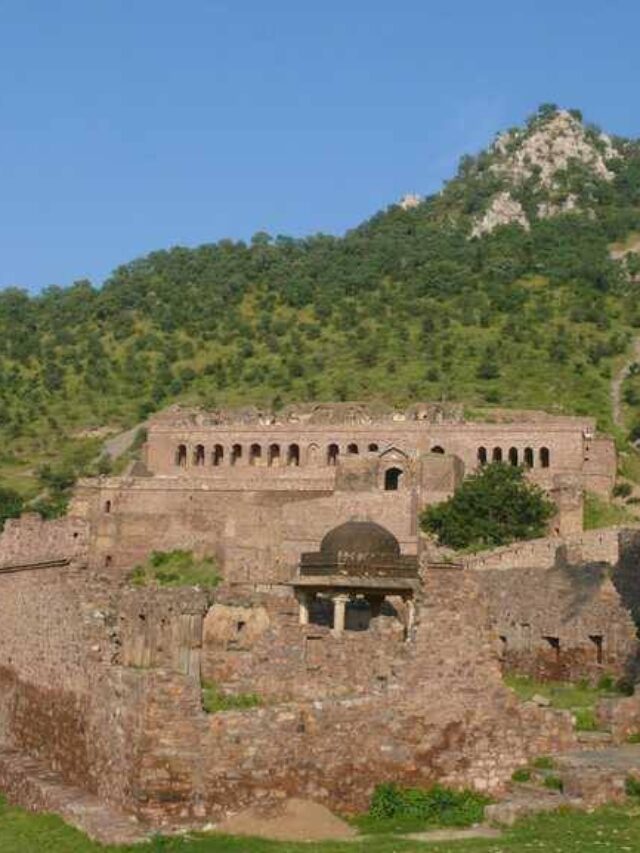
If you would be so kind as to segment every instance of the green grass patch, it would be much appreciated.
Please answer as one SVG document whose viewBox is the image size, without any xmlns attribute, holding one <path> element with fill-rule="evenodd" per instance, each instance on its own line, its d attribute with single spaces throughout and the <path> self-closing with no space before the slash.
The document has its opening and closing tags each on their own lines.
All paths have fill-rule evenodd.
<svg viewBox="0 0 640 853">
<path fill-rule="evenodd" d="M 263 703 L 261 699 L 256 693 L 225 694 L 220 691 L 219 686 L 211 682 L 204 682 L 202 686 L 203 706 L 204 710 L 208 713 L 214 713 L 231 710 L 244 710 L 257 707 Z"/>
<path fill-rule="evenodd" d="M 196 558 L 191 551 L 175 550 L 168 552 L 153 551 L 146 562 L 135 567 L 131 572 L 128 579 L 131 584 L 138 587 L 151 586 L 173 587 L 192 586 L 199 586 L 207 588 L 214 588 L 221 580 L 215 560 L 211 557 Z"/>
<path fill-rule="evenodd" d="M 586 492 L 584 498 L 583 522 L 585 530 L 594 529 L 618 525 L 633 524 L 637 523 L 637 518 L 628 510 L 625 507 L 616 505 L 606 501 L 602 497 L 590 492 Z"/>
<path fill-rule="evenodd" d="M 0 797 L 0 851 L 8 853 L 142 853 L 243 853 L 365 853 L 413 853 L 436 850 L 440 853 L 521 853 L 528 850 L 568 853 L 616 853 L 640 850 L 640 822 L 638 806 L 599 809 L 589 814 L 565 809 L 527 819 L 506 830 L 500 839 L 477 839 L 460 842 L 442 842 L 435 847 L 395 836 L 374 835 L 347 842 L 302 843 L 270 841 L 252 838 L 193 833 L 171 838 L 158 837 L 148 845 L 105 847 L 93 842 L 55 816 L 31 813 L 6 805 Z"/>
<path fill-rule="evenodd" d="M 454 790 L 438 785 L 428 788 L 401 787 L 393 783 L 385 783 L 377 786 L 374 792 L 368 814 L 353 818 L 353 822 L 365 834 L 375 834 L 403 833 L 437 827 L 463 827 L 482 822 L 484 815 L 484 808 L 490 802 L 489 798 L 469 790 Z"/>
<path fill-rule="evenodd" d="M 513 690 L 522 701 L 530 701 L 534 695 L 540 695 L 548 699 L 554 708 L 574 711 L 593 708 L 598 700 L 605 697 L 618 697 L 626 694 L 623 690 L 616 687 L 612 679 L 608 676 L 604 676 L 595 688 L 585 681 L 574 682 L 540 682 L 526 676 L 510 675 L 504 675 L 504 683 Z"/>
<path fill-rule="evenodd" d="M 599 727 L 595 712 L 593 708 L 577 708 L 573 710 L 575 721 L 575 728 L 579 731 L 597 731 Z"/>
</svg>

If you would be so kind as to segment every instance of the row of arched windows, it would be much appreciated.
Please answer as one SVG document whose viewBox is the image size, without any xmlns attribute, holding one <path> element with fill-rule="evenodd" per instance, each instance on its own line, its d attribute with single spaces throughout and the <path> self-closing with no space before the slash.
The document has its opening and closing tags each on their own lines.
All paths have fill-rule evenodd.
<svg viewBox="0 0 640 853">
<path fill-rule="evenodd" d="M 264 458 L 268 466 L 286 465 L 299 466 L 301 459 L 300 445 L 296 443 L 282 446 L 276 443 L 268 445 L 263 449 L 262 445 L 255 443 L 248 447 L 248 461 L 250 465 L 262 464 Z M 196 445 L 190 453 L 186 444 L 179 444 L 175 451 L 175 466 L 185 467 L 189 464 L 199 468 L 207 465 L 207 452 L 205 446 L 201 444 Z M 335 466 L 341 453 L 340 444 L 332 443 L 327 446 L 324 456 L 325 465 Z M 225 464 L 225 447 L 221 444 L 215 444 L 211 452 L 209 464 L 215 467 Z M 244 458 L 245 447 L 240 444 L 233 444 L 229 452 L 229 464 L 234 465 Z M 318 445 L 313 444 L 308 447 L 307 457 L 310 462 L 319 462 L 321 455 Z M 354 442 L 347 444 L 345 451 L 347 456 L 360 455 L 361 447 Z M 365 453 L 378 453 L 380 448 L 378 443 L 368 443 Z M 430 452 L 437 454 L 445 454 L 444 448 L 435 445 Z"/>
<path fill-rule="evenodd" d="M 512 447 L 505 453 L 502 447 L 495 447 L 490 451 L 485 447 L 479 447 L 477 453 L 478 462 L 481 466 L 493 462 L 507 462 L 514 466 L 522 465 L 526 468 L 533 468 L 537 466 L 544 468 L 550 468 L 550 450 L 546 447 L 542 447 L 536 452 L 532 447 L 525 447 L 521 454 L 517 447 Z"/>
<path fill-rule="evenodd" d="M 283 460 L 287 465 L 296 466 L 300 465 L 300 448 L 298 444 L 293 443 L 283 448 L 278 444 L 271 444 L 266 449 L 265 457 L 268 465 L 279 465 Z M 248 449 L 248 461 L 250 465 L 261 464 L 263 459 L 263 446 L 257 443 L 252 443 Z M 197 467 L 205 466 L 207 462 L 205 445 L 199 444 L 194 447 L 192 454 L 192 464 Z M 225 447 L 221 444 L 215 444 L 211 452 L 210 462 L 215 468 L 224 464 L 225 456 Z M 180 467 L 187 467 L 189 455 L 186 444 L 179 444 L 176 450 L 175 457 L 175 464 Z M 234 465 L 244 459 L 244 447 L 240 444 L 232 444 L 229 453 L 229 464 Z"/>
</svg>

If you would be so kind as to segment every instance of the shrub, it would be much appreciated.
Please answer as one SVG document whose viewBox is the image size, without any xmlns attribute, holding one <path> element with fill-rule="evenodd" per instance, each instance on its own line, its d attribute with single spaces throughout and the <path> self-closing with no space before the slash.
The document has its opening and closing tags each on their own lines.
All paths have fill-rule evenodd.
<svg viewBox="0 0 640 853">
<path fill-rule="evenodd" d="M 0 530 L 2 530 L 5 521 L 10 518 L 14 518 L 19 516 L 23 509 L 23 499 L 17 492 L 10 488 L 0 487 Z"/>
<path fill-rule="evenodd" d="M 520 783 L 528 782 L 531 778 L 531 771 L 527 768 L 519 768 L 513 773 L 511 778 L 513 782 Z"/>
<path fill-rule="evenodd" d="M 492 463 L 466 479 L 452 497 L 442 503 L 426 508 L 421 517 L 422 529 L 436 536 L 441 544 L 458 549 L 472 548 L 477 549 L 501 546 L 517 540 L 531 539 L 544 535 L 547 522 L 555 511 L 553 503 L 548 500 L 540 488 L 525 478 L 523 469 L 501 463 Z"/>
<path fill-rule="evenodd" d="M 612 492 L 614 497 L 628 498 L 632 494 L 633 488 L 631 484 L 625 481 L 623 481 L 615 484 Z"/>
<path fill-rule="evenodd" d="M 549 756 L 540 756 L 533 760 L 533 766 L 537 769 L 545 770 L 548 769 L 553 769 L 554 765 L 553 759 Z"/>
<path fill-rule="evenodd" d="M 424 789 L 418 788 L 402 788 L 393 783 L 384 783 L 375 788 L 369 811 L 369 816 L 378 820 L 397 819 L 419 820 L 423 825 L 434 824 L 448 826 L 466 826 L 482 821 L 484 814 L 484 807 L 489 802 L 488 798 L 469 790 L 455 791 L 439 785 Z"/>
<path fill-rule="evenodd" d="M 640 780 L 634 777 L 628 776 L 625 781 L 625 791 L 627 796 L 635 798 L 640 798 Z"/>
<path fill-rule="evenodd" d="M 631 734 L 626 738 L 626 742 L 632 744 L 636 744 L 640 743 L 640 732 L 636 732 Z"/>
<path fill-rule="evenodd" d="M 544 778 L 543 786 L 551 790 L 563 791 L 563 783 L 561 778 L 555 775 L 549 775 Z"/>
</svg>

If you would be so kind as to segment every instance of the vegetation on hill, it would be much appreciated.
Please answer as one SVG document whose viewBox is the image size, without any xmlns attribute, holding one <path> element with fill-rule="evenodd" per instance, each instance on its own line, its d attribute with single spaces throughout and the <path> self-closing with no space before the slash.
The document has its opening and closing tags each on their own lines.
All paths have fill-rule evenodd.
<svg viewBox="0 0 640 853">
<path fill-rule="evenodd" d="M 252 402 L 277 406 L 288 401 L 383 397 L 399 404 L 415 398 L 460 400 L 475 405 L 498 404 L 596 415 L 602 427 L 610 427 L 609 379 L 640 328 L 640 305 L 627 259 L 613 260 L 608 247 L 640 229 L 640 144 L 615 139 L 607 147 L 593 128 L 579 130 L 588 149 L 607 157 L 607 179 L 591 170 L 589 159 L 571 158 L 548 185 L 532 166 L 514 185 L 508 164 L 532 135 L 552 126 L 556 109 L 547 105 L 501 146 L 462 160 L 458 174 L 440 193 L 407 210 L 395 204 L 342 237 L 319 235 L 301 239 L 257 233 L 249 244 L 225 239 L 216 244 L 156 252 L 118 268 L 99 290 L 83 280 L 68 288 L 51 287 L 35 298 L 15 288 L 0 292 L 0 480 L 30 498 L 57 499 L 50 476 L 76 475 L 95 463 L 99 443 L 91 429 L 106 425 L 116 431 L 141 421 L 151 412 L 178 400 L 214 406 Z M 508 225 L 471 239 L 474 224 L 498 193 L 508 189 L 526 212 L 530 226 Z M 545 204 L 561 207 L 570 195 L 575 208 L 548 218 L 541 216 Z"/>
<path fill-rule="evenodd" d="M 421 526 L 424 531 L 435 536 L 440 544 L 459 550 L 465 549 L 476 550 L 498 547 L 515 541 L 531 539 L 545 535 L 548 521 L 556 510 L 555 505 L 545 495 L 542 489 L 525 477 L 523 468 L 515 467 L 502 463 L 493 463 L 484 467 L 464 480 L 453 496 L 444 502 L 428 506 L 421 515 Z"/>
<path fill-rule="evenodd" d="M 174 550 L 169 552 L 153 551 L 146 562 L 135 567 L 129 575 L 129 582 L 134 586 L 159 586 L 168 587 L 199 586 L 205 588 L 214 588 L 221 580 L 215 560 L 207 556 L 200 558 L 195 557 L 192 552 L 183 550 Z"/>
</svg>

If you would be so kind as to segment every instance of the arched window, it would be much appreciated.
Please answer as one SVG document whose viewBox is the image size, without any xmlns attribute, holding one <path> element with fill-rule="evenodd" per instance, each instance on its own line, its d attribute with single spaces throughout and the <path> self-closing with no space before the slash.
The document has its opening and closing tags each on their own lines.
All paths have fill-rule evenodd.
<svg viewBox="0 0 640 853">
<path fill-rule="evenodd" d="M 193 455 L 193 462 L 195 466 L 203 466 L 205 463 L 205 450 L 204 445 L 200 444 L 195 447 Z"/>
<path fill-rule="evenodd" d="M 268 458 L 268 462 L 269 466 L 278 465 L 280 461 L 280 445 L 276 444 L 271 444 L 269 447 Z"/>
<path fill-rule="evenodd" d="M 187 448 L 185 444 L 181 444 L 176 448 L 175 458 L 175 462 L 176 466 L 186 467 L 187 463 Z"/>
<path fill-rule="evenodd" d="M 384 488 L 387 491 L 394 491 L 398 490 L 403 471 L 399 468 L 393 467 L 394 468 L 387 469 L 385 473 Z"/>
<path fill-rule="evenodd" d="M 479 447 L 477 453 L 477 457 L 479 465 L 483 466 L 487 464 L 487 451 L 485 447 Z"/>
<path fill-rule="evenodd" d="M 356 455 L 359 453 L 359 449 L 357 444 L 355 443 L 350 443 L 347 447 L 347 454 L 350 455 Z"/>
<path fill-rule="evenodd" d="M 318 463 L 318 459 L 319 449 L 318 445 L 314 443 L 308 446 L 307 451 L 307 460 L 308 464 L 312 465 L 316 465 Z"/>
<path fill-rule="evenodd" d="M 339 454 L 339 445 L 333 443 L 328 446 L 327 451 L 327 464 L 331 466 L 336 466 Z"/>
<path fill-rule="evenodd" d="M 368 452 L 373 453 L 377 453 L 379 450 L 379 445 L 376 443 L 370 443 L 368 446 Z"/>
<path fill-rule="evenodd" d="M 431 453 L 440 455 L 444 455 L 445 451 L 443 447 L 438 445 L 431 447 Z"/>
<path fill-rule="evenodd" d="M 224 447 L 220 444 L 215 444 L 212 455 L 212 464 L 217 467 L 222 465 L 224 457 Z"/>
<path fill-rule="evenodd" d="M 111 500 L 106 500 L 105 504 L 104 505 L 104 512 L 108 514 L 109 512 L 110 514 L 111 510 L 112 505 Z"/>
<path fill-rule="evenodd" d="M 255 443 L 250 446 L 250 450 L 249 461 L 250 465 L 254 465 L 258 463 L 262 456 L 262 449 L 260 445 Z"/>
<path fill-rule="evenodd" d="M 550 450 L 546 447 L 542 447 L 539 452 L 540 464 L 542 468 L 550 468 Z"/>
<path fill-rule="evenodd" d="M 524 464 L 526 468 L 534 468 L 534 453 L 532 448 L 526 447 L 524 450 Z"/>
<path fill-rule="evenodd" d="M 234 444 L 232 447 L 231 456 L 231 465 L 235 465 L 242 457 L 242 445 L 238 444 Z"/>
<path fill-rule="evenodd" d="M 517 467 L 518 465 L 518 450 L 514 447 L 510 447 L 508 454 L 509 462 L 512 466 Z"/>
<path fill-rule="evenodd" d="M 298 467 L 300 463 L 300 450 L 299 445 L 294 443 L 289 445 L 287 455 L 287 465 L 292 466 Z"/>
<path fill-rule="evenodd" d="M 498 447 L 494 447 L 492 454 L 492 462 L 502 462 L 503 458 L 502 448 Z"/>
</svg>

